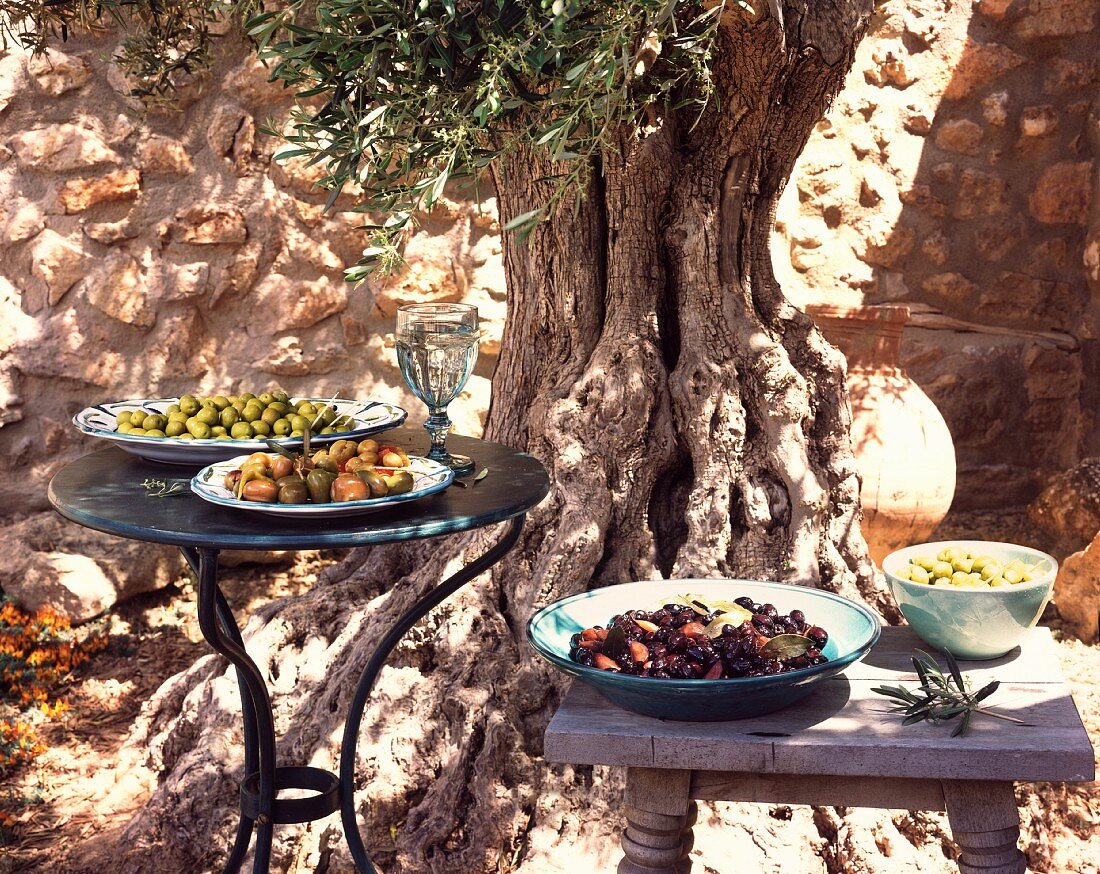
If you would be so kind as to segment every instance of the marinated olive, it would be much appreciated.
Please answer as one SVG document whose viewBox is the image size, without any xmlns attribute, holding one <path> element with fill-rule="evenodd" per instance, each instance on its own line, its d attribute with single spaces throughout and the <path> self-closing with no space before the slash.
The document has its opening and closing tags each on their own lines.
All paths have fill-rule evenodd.
<svg viewBox="0 0 1100 874">
<path fill-rule="evenodd" d="M 240 421 L 240 414 L 233 406 L 228 406 L 221 411 L 219 418 L 222 426 L 228 429 L 230 429 Z"/>
<path fill-rule="evenodd" d="M 143 410 L 138 409 L 131 412 L 129 420 L 129 424 L 138 428 L 143 427 L 144 420 L 148 414 Z"/>
<path fill-rule="evenodd" d="M 357 446 L 353 441 L 345 440 L 337 440 L 328 449 L 328 454 L 338 465 L 343 464 L 356 455 Z"/>
<path fill-rule="evenodd" d="M 313 503 L 326 503 L 330 502 L 331 487 L 336 477 L 332 472 L 317 468 L 309 471 L 306 477 L 307 486 Z"/>
<path fill-rule="evenodd" d="M 272 503 L 276 502 L 278 495 L 278 490 L 275 482 L 270 479 L 253 479 L 245 483 L 241 496 L 243 500 Z"/>
<path fill-rule="evenodd" d="M 208 426 L 213 426 L 219 422 L 219 414 L 216 408 L 209 406 L 204 406 L 194 415 L 194 419 Z"/>
<path fill-rule="evenodd" d="M 303 504 L 309 501 L 309 493 L 307 485 L 301 478 L 287 477 L 277 482 L 278 492 L 278 502 L 282 504 Z"/>
<path fill-rule="evenodd" d="M 339 465 L 335 459 L 327 452 L 321 451 L 314 455 L 312 459 L 316 467 L 337 474 L 340 472 Z"/>
<path fill-rule="evenodd" d="M 251 439 L 253 435 L 252 426 L 248 423 L 243 421 L 239 421 L 231 427 L 230 433 L 233 439 Z"/>
<path fill-rule="evenodd" d="M 412 475 L 407 471 L 403 470 L 399 470 L 388 476 L 382 476 L 388 488 L 388 495 L 397 495 L 409 492 L 414 488 L 414 481 Z"/>
<path fill-rule="evenodd" d="M 370 495 L 368 487 L 360 478 L 353 474 L 341 474 L 332 483 L 330 492 L 333 502 L 347 502 L 367 499 Z"/>
<path fill-rule="evenodd" d="M 380 460 L 382 466 L 391 468 L 400 467 L 405 463 L 401 456 L 396 453 L 391 451 L 382 455 Z"/>
<path fill-rule="evenodd" d="M 293 463 L 290 458 L 282 455 L 274 457 L 271 464 L 272 476 L 277 482 L 291 474 L 293 470 Z"/>
<path fill-rule="evenodd" d="M 389 490 L 388 486 L 382 475 L 372 468 L 361 468 L 354 473 L 369 487 L 371 497 L 384 497 L 388 494 Z"/>
</svg>

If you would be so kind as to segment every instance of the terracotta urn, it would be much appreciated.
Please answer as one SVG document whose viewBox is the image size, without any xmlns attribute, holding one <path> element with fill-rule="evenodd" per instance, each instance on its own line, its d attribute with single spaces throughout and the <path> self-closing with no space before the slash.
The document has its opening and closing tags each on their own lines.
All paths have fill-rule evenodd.
<svg viewBox="0 0 1100 874">
<path fill-rule="evenodd" d="M 807 310 L 827 339 L 843 352 L 848 362 L 847 384 L 852 410 L 851 439 L 861 477 L 862 529 L 874 561 L 880 566 L 885 556 L 896 549 L 928 540 L 951 506 L 956 482 L 956 459 L 951 435 L 940 411 L 900 366 L 900 348 L 904 326 L 911 315 L 907 306 L 855 306 L 810 305 Z"/>
</svg>

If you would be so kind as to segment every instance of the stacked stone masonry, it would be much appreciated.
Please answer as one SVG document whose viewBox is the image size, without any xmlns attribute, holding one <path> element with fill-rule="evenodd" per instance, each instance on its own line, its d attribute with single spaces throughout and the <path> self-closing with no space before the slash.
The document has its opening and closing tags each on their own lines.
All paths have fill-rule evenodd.
<svg viewBox="0 0 1100 874">
<path fill-rule="evenodd" d="M 173 395 L 187 390 L 228 391 L 282 386 L 294 395 L 378 396 L 399 403 L 422 419 L 422 407 L 406 389 L 397 369 L 392 334 L 396 306 L 402 301 L 467 299 L 480 305 L 486 329 L 482 357 L 464 395 L 451 408 L 459 430 L 477 435 L 482 427 L 505 312 L 499 235 L 493 204 L 449 203 L 427 218 L 406 251 L 408 267 L 386 279 L 354 288 L 343 281 L 342 269 L 355 263 L 366 243 L 351 191 L 325 213 L 326 193 L 313 186 L 320 172 L 298 160 L 279 165 L 271 159 L 281 144 L 258 131 L 270 119 L 284 119 L 291 101 L 236 37 L 223 37 L 215 70 L 205 80 L 182 89 L 170 109 L 144 109 L 128 96 L 128 84 L 107 60 L 120 34 L 81 35 L 33 60 L 16 49 L 0 55 L 0 450 L 0 514 L 24 515 L 45 508 L 45 485 L 56 467 L 92 447 L 68 423 L 77 409 L 108 399 Z"/>
<path fill-rule="evenodd" d="M 44 507 L 44 485 L 58 465 L 89 448 L 67 423 L 76 409 L 104 399 L 281 385 L 293 393 L 379 395 L 421 412 L 401 381 L 392 352 L 393 315 L 400 301 L 467 299 L 480 305 L 488 329 L 476 375 L 453 411 L 463 432 L 480 431 L 504 315 L 504 285 L 494 204 L 448 203 L 424 220 L 406 252 L 408 266 L 392 277 L 353 288 L 341 278 L 366 244 L 350 191 L 326 214 L 316 166 L 272 160 L 281 145 L 260 130 L 285 118 L 289 99 L 235 37 L 224 36 L 212 75 L 181 90 L 170 109 L 143 109 L 128 96 L 128 84 L 107 59 L 119 34 L 79 35 L 36 60 L 13 49 L 0 58 L 0 513 L 25 514 Z M 798 303 L 907 303 L 915 314 L 902 352 L 910 373 L 942 409 L 957 444 L 961 503 L 986 507 L 1027 500 L 1053 475 L 1100 448 L 1096 343 L 1100 273 L 1096 156 L 1100 148 L 1100 23 L 1095 0 L 985 0 L 973 3 L 889 0 L 880 4 L 847 86 L 810 141 L 782 204 L 774 240 L 777 269 L 789 295 Z"/>
<path fill-rule="evenodd" d="M 774 246 L 786 289 L 799 302 L 907 303 L 915 313 L 903 347 L 903 364 L 941 409 L 953 434 L 960 468 L 956 506 L 997 506 L 1029 500 L 1052 475 L 1097 449 L 1097 327 L 1100 269 L 1096 158 L 1100 131 L 1100 8 L 1094 0 L 978 0 L 961 3 L 892 0 L 878 5 L 873 29 L 837 102 L 809 142 L 781 206 Z"/>
</svg>

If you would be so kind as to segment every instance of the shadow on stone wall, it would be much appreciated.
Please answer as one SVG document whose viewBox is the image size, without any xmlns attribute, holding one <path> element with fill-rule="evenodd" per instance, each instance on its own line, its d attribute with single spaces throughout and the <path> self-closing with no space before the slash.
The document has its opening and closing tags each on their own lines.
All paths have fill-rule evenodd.
<svg viewBox="0 0 1100 874">
<path fill-rule="evenodd" d="M 68 423 L 79 408 L 106 400 L 172 395 L 187 391 L 229 392 L 281 386 L 292 394 L 375 396 L 406 406 L 414 423 L 423 420 L 424 410 L 402 383 L 391 340 L 396 306 L 403 301 L 464 299 L 480 305 L 486 330 L 479 367 L 452 412 L 460 432 L 480 435 L 504 317 L 503 276 L 494 210 L 452 201 L 434 213 L 406 248 L 407 267 L 397 275 L 353 289 L 342 279 L 343 268 L 356 262 L 367 241 L 350 192 L 324 215 L 325 194 L 313 185 L 322 172 L 299 159 L 280 165 L 271 160 L 281 143 L 259 132 L 267 120 L 285 117 L 289 97 L 236 37 L 223 37 L 212 73 L 180 91 L 169 110 L 146 110 L 128 97 L 129 86 L 108 59 L 119 37 L 111 32 L 94 37 L 81 33 L 43 58 L 29 59 L 19 50 L 0 55 L 0 469 L 0 515 L 44 509 L 46 482 L 60 464 L 94 447 Z"/>
<path fill-rule="evenodd" d="M 938 405 L 952 432 L 959 461 L 955 507 L 997 507 L 1028 501 L 1052 475 L 1074 464 L 1096 441 L 1096 315 L 1084 268 L 1086 226 L 1095 172 L 1086 133 L 1090 104 L 1097 96 L 1100 34 L 1096 0 L 983 0 L 972 5 L 890 1 L 882 5 L 844 92 L 811 141 L 780 217 L 794 268 L 789 280 L 811 288 L 803 294 L 841 303 L 903 303 L 914 313 L 903 344 L 903 365 Z"/>
</svg>

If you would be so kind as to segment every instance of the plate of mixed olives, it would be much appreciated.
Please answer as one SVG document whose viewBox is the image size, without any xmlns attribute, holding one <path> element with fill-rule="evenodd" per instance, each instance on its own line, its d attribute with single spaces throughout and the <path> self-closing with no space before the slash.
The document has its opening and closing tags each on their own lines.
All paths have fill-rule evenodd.
<svg viewBox="0 0 1100 874">
<path fill-rule="evenodd" d="M 214 504 L 271 515 L 311 518 L 354 515 L 381 510 L 398 503 L 420 499 L 447 489 L 455 477 L 449 467 L 423 457 L 408 455 L 403 449 L 368 438 L 361 441 L 342 439 L 311 454 L 308 436 L 302 451 L 296 452 L 272 442 L 266 452 L 258 452 L 215 463 L 204 468 L 191 480 L 191 489 L 199 497 Z"/>
<path fill-rule="evenodd" d="M 113 442 L 124 449 L 152 461 L 183 464 L 211 463 L 244 453 L 266 450 L 268 438 L 289 447 L 300 446 L 304 432 L 310 430 L 315 445 L 342 439 L 358 439 L 400 425 L 408 415 L 404 409 L 386 402 L 311 398 L 292 399 L 283 391 L 254 394 L 247 392 L 231 395 L 196 396 L 188 393 L 178 398 L 136 399 L 87 407 L 72 419 L 81 432 Z"/>
<path fill-rule="evenodd" d="M 561 599 L 538 612 L 528 623 L 528 640 L 538 655 L 555 667 L 589 685 L 620 706 L 652 717 L 690 721 L 715 721 L 756 716 L 785 707 L 805 697 L 821 682 L 863 658 L 879 637 L 881 623 L 868 608 L 831 593 L 796 585 L 744 580 L 656 580 L 609 586 Z"/>
</svg>

